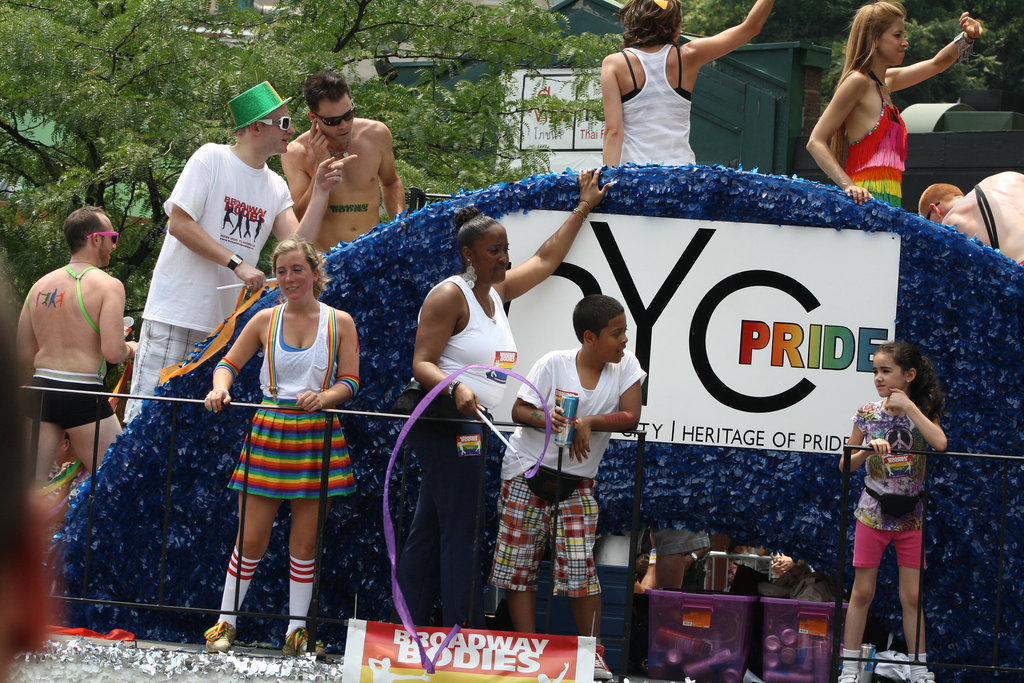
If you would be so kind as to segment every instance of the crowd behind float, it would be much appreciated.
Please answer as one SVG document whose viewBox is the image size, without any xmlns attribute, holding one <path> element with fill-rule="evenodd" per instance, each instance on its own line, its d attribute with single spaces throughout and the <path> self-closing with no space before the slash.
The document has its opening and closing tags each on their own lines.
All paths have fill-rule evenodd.
<svg viewBox="0 0 1024 683">
<path fill-rule="evenodd" d="M 233 310 L 238 288 L 260 292 L 269 280 L 256 266 L 271 231 L 279 240 L 270 261 L 282 303 L 255 313 L 216 366 L 204 406 L 215 413 L 230 405 L 238 370 L 259 352 L 263 400 L 227 488 L 239 491 L 239 539 L 227 553 L 220 618 L 204 634 L 208 653 L 227 653 L 236 641 L 238 612 L 266 549 L 281 500 L 290 501 L 288 614 L 305 615 L 310 607 L 324 435 L 330 433 L 326 497 L 347 496 L 356 485 L 342 424 L 329 410 L 353 398 L 360 389 L 359 334 L 350 314 L 317 301 L 325 283 L 323 253 L 405 210 L 404 188 L 396 170 L 391 133 L 385 123 L 357 116 L 352 92 L 341 74 L 327 70 L 307 77 L 303 90 L 310 128 L 296 138 L 288 102 L 264 81 L 228 102 L 234 144 L 204 144 L 190 157 L 165 205 L 167 231 L 150 284 L 137 343 L 125 340 L 123 283 L 104 272 L 119 239 L 103 209 L 86 205 L 70 214 L 63 225 L 70 261 L 34 283 L 21 309 L 15 351 L 32 391 L 23 412 L 39 424 L 34 477 L 42 483 L 77 453 L 92 474 L 123 427 L 111 406 L 80 390 L 103 391 L 107 367 L 133 358 L 132 395 L 152 396 L 165 368 L 177 367 Z M 398 582 L 414 624 L 429 624 L 439 598 L 443 625 L 484 626 L 483 601 L 473 592 L 475 525 L 462 503 L 475 495 L 488 419 L 509 419 L 518 424 L 502 461 L 499 524 L 489 583 L 504 589 L 513 629 L 535 632 L 538 570 L 549 539 L 555 555 L 554 592 L 567 595 L 579 633 L 599 638 L 601 595 L 594 557 L 598 509 L 593 486 L 611 433 L 633 430 L 640 420 L 645 370 L 629 349 L 625 310 L 613 297 L 589 294 L 568 311 L 579 346 L 549 352 L 529 369 L 510 416 L 490 414 L 500 403 L 518 350 L 503 306 L 548 278 L 561 263 L 592 212 L 615 186 L 594 169 L 580 171 L 578 204 L 530 258 L 510 268 L 508 234 L 498 221 L 472 208 L 459 210 L 454 219 L 462 270 L 434 286 L 421 304 L 409 383 L 399 401 L 406 412 L 438 384 L 447 383 L 430 406 L 430 416 L 468 418 L 464 421 L 415 423 L 408 439 L 422 472 L 419 496 L 398 566 Z M 911 681 L 930 681 L 919 596 L 925 457 L 900 451 L 947 448 L 939 418 L 944 398 L 932 362 L 905 340 L 880 346 L 872 361 L 878 399 L 864 403 L 853 414 L 851 469 L 865 468 L 866 487 L 855 508 L 854 580 L 845 626 L 843 657 L 857 657 L 883 551 L 890 542 L 896 546 L 905 637 L 915 657 Z M 891 94 L 921 82 L 968 58 L 983 29 L 966 11 L 958 19 L 960 32 L 931 58 L 905 67 L 905 10 L 894 3 L 877 2 L 861 7 L 853 18 L 841 77 L 806 146 L 821 169 L 858 204 L 874 198 L 900 207 L 908 133 Z M 774 0 L 756 0 L 742 24 L 680 45 L 681 11 L 678 0 L 629 0 L 618 14 L 624 28 L 622 50 L 605 57 L 600 74 L 605 117 L 604 164 L 696 164 L 689 142 L 691 98 L 700 68 L 752 40 L 768 19 Z M 929 187 L 920 198 L 920 215 L 962 230 L 1024 262 L 1024 175 L 1002 172 L 967 192 L 946 183 Z M 657 558 L 643 575 L 641 588 L 680 588 L 685 574 L 710 549 L 707 533 L 657 528 L 650 536 Z M 3 502 L 14 506 L 0 530 L 0 559 L 28 568 L 42 551 L 15 477 Z M 41 636 L 40 610 L 23 609 L 1 656 L 36 644 Z M 316 652 L 303 619 L 292 618 L 285 628 L 284 655 Z M 44 587 L 13 572 L 3 585 L 30 602 Z M 857 681 L 857 661 L 845 662 L 840 682 Z M 594 675 L 611 678 L 599 646 Z M 137 415 L 143 401 L 133 399 L 124 410 L 126 423 Z M 284 179 L 265 164 L 274 155 L 281 155 Z M 795 566 L 782 554 L 772 564 L 777 573 Z"/>
</svg>

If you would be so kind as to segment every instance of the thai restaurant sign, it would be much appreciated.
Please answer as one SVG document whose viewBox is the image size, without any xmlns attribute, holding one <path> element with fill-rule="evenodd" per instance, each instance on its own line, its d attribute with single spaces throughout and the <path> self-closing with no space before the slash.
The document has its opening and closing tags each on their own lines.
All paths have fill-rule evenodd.
<svg viewBox="0 0 1024 683">
<path fill-rule="evenodd" d="M 556 152 L 579 151 L 601 151 L 605 128 L 602 112 L 598 111 L 590 115 L 549 114 L 536 109 L 523 111 L 520 149 L 549 149 Z M 519 100 L 527 100 L 539 97 L 556 97 L 570 101 L 589 100 L 601 101 L 600 87 L 596 81 L 589 84 L 584 92 L 575 91 L 574 83 L 577 73 L 567 70 L 550 70 L 528 71 L 522 70 L 513 74 L 513 83 L 518 90 L 514 97 Z"/>
</svg>

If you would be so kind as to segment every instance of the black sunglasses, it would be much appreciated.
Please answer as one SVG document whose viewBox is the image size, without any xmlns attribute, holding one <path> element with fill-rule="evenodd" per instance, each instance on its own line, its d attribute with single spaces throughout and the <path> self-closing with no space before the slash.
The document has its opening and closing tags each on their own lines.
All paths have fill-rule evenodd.
<svg viewBox="0 0 1024 683">
<path fill-rule="evenodd" d="M 340 123 L 349 121 L 353 119 L 355 114 L 354 105 L 349 111 L 339 116 L 325 117 L 315 112 L 314 114 L 325 126 L 332 127 L 339 125 Z"/>
</svg>

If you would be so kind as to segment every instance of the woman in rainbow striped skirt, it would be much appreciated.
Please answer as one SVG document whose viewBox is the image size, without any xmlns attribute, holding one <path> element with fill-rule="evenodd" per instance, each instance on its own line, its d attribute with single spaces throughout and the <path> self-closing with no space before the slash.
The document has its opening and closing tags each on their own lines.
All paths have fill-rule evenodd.
<svg viewBox="0 0 1024 683">
<path fill-rule="evenodd" d="M 206 409 L 216 412 L 231 402 L 229 390 L 239 370 L 260 349 L 264 350 L 260 379 L 264 399 L 254 417 L 249 446 L 244 448 L 228 487 L 239 491 L 240 512 L 244 501 L 244 532 L 240 549 L 237 539 L 229 561 L 218 623 L 205 632 L 207 652 L 225 652 L 232 646 L 236 633 L 236 616 L 227 612 L 238 611 L 257 567 L 268 545 L 273 523 L 282 498 L 290 500 L 292 522 L 289 537 L 290 567 L 290 619 L 286 632 L 283 654 L 294 656 L 307 652 L 306 616 L 312 596 L 315 537 L 321 482 L 321 466 L 327 416 L 322 411 L 352 398 L 359 389 L 359 352 L 356 328 L 350 315 L 317 301 L 326 281 L 322 268 L 323 260 L 310 242 L 296 237 L 280 242 L 273 253 L 273 268 L 284 303 L 254 315 L 213 373 L 213 388 L 205 398 Z M 355 487 L 346 441 L 337 416 L 333 416 L 327 496 L 349 495 Z"/>
<path fill-rule="evenodd" d="M 812 131 L 806 147 L 820 168 L 842 189 L 860 205 L 873 197 L 899 207 L 902 200 L 902 179 L 907 151 L 907 130 L 898 110 L 893 103 L 891 93 L 912 86 L 944 71 L 970 54 L 974 41 L 983 32 L 980 23 L 964 12 L 959 19 L 961 33 L 929 59 L 901 68 L 908 44 L 905 34 L 905 9 L 897 3 L 880 1 L 864 5 L 855 15 L 848 40 L 844 67 L 834 95 Z"/>
</svg>

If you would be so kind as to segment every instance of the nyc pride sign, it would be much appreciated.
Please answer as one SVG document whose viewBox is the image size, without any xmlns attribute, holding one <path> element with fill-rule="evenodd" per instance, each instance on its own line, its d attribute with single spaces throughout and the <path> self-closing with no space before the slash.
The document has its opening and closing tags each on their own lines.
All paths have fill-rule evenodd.
<svg viewBox="0 0 1024 683">
<path fill-rule="evenodd" d="M 524 374 L 545 351 L 578 346 L 571 324 L 571 309 L 584 294 L 598 292 L 617 297 L 626 307 L 631 347 L 648 373 L 642 420 L 648 439 L 659 442 L 835 453 L 849 434 L 853 406 L 872 396 L 871 370 L 873 350 L 894 336 L 899 273 L 900 241 L 898 234 L 777 225 L 618 215 L 594 213 L 585 225 L 557 274 L 510 304 L 509 317 L 519 349 L 518 371 Z M 508 231 L 513 265 L 526 260 L 567 216 L 562 212 L 532 211 L 506 215 L 502 220 Z M 508 415 L 515 394 L 508 392 L 496 415 Z"/>
</svg>

